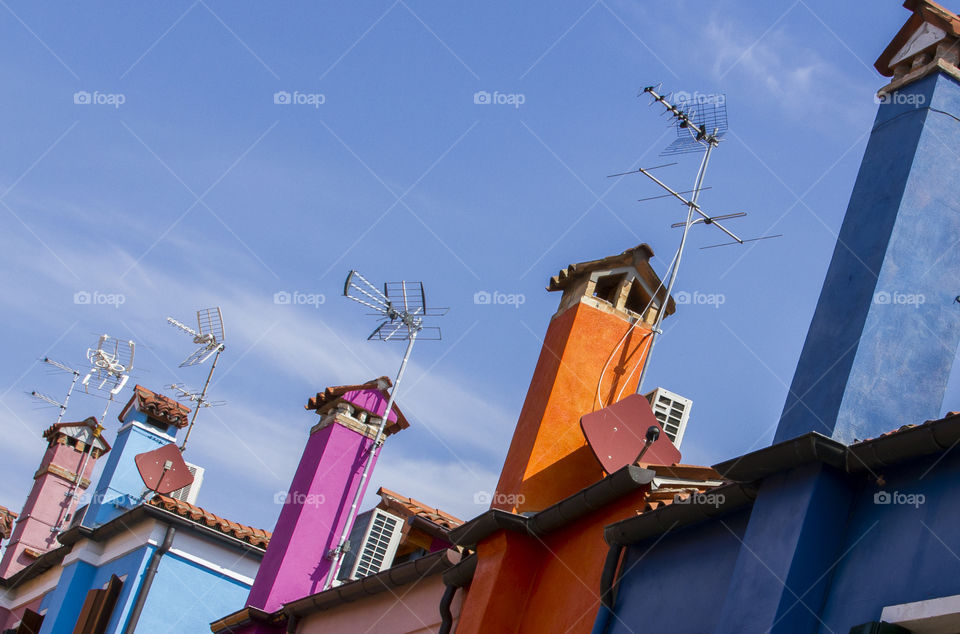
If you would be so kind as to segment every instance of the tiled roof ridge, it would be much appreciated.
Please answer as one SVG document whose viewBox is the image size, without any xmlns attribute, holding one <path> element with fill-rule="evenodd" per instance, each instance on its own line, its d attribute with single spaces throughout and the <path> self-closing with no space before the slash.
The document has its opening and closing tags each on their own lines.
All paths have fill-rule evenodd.
<svg viewBox="0 0 960 634">
<path fill-rule="evenodd" d="M 195 505 L 163 495 L 158 494 L 149 500 L 147 504 L 169 511 L 194 522 L 214 529 L 257 547 L 266 548 L 272 536 L 272 532 L 237 523 L 217 515 Z"/>
<path fill-rule="evenodd" d="M 360 384 L 333 386 L 328 386 L 322 392 L 318 392 L 315 397 L 310 397 L 304 409 L 315 410 L 349 392 L 373 389 L 384 389 L 392 386 L 392 382 L 388 376 L 382 376 Z"/>
<path fill-rule="evenodd" d="M 463 524 L 465 521 L 457 517 L 438 508 L 432 507 L 422 502 L 411 497 L 405 496 L 381 486 L 376 493 L 383 498 L 390 498 L 397 503 L 405 507 L 414 515 L 428 519 L 447 528 L 454 528 Z M 386 499 L 381 503 L 387 503 Z"/>
<path fill-rule="evenodd" d="M 309 397 L 304 409 L 317 411 L 318 414 L 323 414 L 335 405 L 347 393 L 368 390 L 377 390 L 384 399 L 388 400 L 390 396 L 388 388 L 392 387 L 392 382 L 388 376 L 381 376 L 361 384 L 334 386 L 330 386 L 321 392 L 317 392 L 315 396 Z M 396 401 L 391 408 L 397 420 L 386 425 L 385 432 L 388 436 L 398 432 L 409 427 L 409 423 Z"/>
<path fill-rule="evenodd" d="M 139 402 L 139 407 L 141 411 L 163 422 L 171 424 L 179 428 L 185 427 L 188 423 L 188 419 L 191 409 L 169 397 L 153 391 L 138 384 L 134 388 L 134 396 Z M 122 415 L 128 408 L 124 408 Z"/>
</svg>

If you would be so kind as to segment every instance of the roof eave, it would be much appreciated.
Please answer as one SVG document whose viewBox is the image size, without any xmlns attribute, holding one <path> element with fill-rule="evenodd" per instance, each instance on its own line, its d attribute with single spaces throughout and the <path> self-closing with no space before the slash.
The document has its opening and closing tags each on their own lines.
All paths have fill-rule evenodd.
<svg viewBox="0 0 960 634">
<path fill-rule="evenodd" d="M 569 497 L 531 516 L 524 516 L 497 509 L 491 509 L 450 532 L 449 537 L 453 543 L 459 546 L 471 547 L 501 530 L 509 530 L 539 536 L 552 532 L 577 520 L 588 514 L 605 506 L 627 494 L 649 486 L 657 472 L 632 465 L 628 465 Z"/>
</svg>

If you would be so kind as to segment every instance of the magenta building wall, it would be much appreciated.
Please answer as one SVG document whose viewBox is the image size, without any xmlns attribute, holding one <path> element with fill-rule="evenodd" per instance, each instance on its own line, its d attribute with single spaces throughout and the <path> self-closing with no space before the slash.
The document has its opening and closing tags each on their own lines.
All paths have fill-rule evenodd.
<svg viewBox="0 0 960 634">
<path fill-rule="evenodd" d="M 323 417 L 327 425 L 315 427 L 305 447 L 258 574 L 248 598 L 247 605 L 272 612 L 287 602 L 321 591 L 331 564 L 325 555 L 335 547 L 338 539 L 345 529 L 350 506 L 357 491 L 368 452 L 373 442 L 371 438 L 337 421 L 333 411 Z M 386 399 L 376 390 L 363 390 L 345 393 L 343 400 L 376 416 L 382 416 L 386 409 Z M 396 420 L 396 413 L 392 411 L 389 420 Z M 360 497 L 370 482 L 368 478 Z"/>
</svg>

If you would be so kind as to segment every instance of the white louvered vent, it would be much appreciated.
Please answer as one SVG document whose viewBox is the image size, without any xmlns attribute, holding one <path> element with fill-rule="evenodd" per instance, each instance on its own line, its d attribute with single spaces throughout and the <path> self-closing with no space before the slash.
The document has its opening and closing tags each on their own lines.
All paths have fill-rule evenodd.
<svg viewBox="0 0 960 634">
<path fill-rule="evenodd" d="M 356 561 L 350 575 L 350 579 L 358 579 L 381 571 L 391 566 L 400 541 L 403 524 L 402 519 L 375 507 L 372 512 L 362 540 L 356 549 Z"/>
<path fill-rule="evenodd" d="M 686 398 L 662 388 L 657 388 L 646 395 L 646 396 L 658 421 L 666 434 L 676 447 L 680 446 L 689 418 L 692 405 L 692 400 Z"/>
<path fill-rule="evenodd" d="M 196 465 L 187 463 L 187 467 L 194 477 L 194 482 L 187 486 L 172 492 L 168 496 L 190 504 L 195 504 L 197 499 L 204 475 L 205 469 Z"/>
</svg>

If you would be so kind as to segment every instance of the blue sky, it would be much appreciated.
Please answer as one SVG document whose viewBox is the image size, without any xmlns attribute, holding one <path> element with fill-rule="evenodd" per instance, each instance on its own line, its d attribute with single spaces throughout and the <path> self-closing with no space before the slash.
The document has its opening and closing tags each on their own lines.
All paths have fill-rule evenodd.
<svg viewBox="0 0 960 634">
<path fill-rule="evenodd" d="M 208 468 L 199 504 L 232 519 L 269 529 L 279 510 L 273 494 L 286 489 L 315 416 L 302 408 L 309 395 L 329 386 L 396 372 L 403 346 L 364 341 L 374 322 L 338 293 L 351 267 L 373 280 L 423 279 L 432 303 L 452 308 L 440 321 L 445 341 L 418 343 L 400 401 L 413 426 L 389 441 L 371 481 L 467 517 L 483 512 L 473 495 L 494 488 L 557 295 L 543 291 L 548 278 L 569 263 L 603 257 L 646 241 L 659 256 L 653 265 L 662 274 L 679 240 L 680 207 L 665 200 L 637 204 L 636 199 L 660 193 L 640 177 L 608 179 L 605 175 L 655 163 L 673 133 L 637 93 L 642 86 L 663 81 L 664 89 L 727 94 L 731 131 L 715 154 L 700 203 L 714 213 L 749 212 L 736 226 L 746 235 L 786 234 L 751 247 L 688 251 L 676 291 L 723 296 L 723 305 L 685 305 L 667 321 L 647 380 L 695 400 L 683 448 L 684 462 L 712 464 L 771 442 L 876 110 L 873 92 L 885 83 L 871 65 L 908 16 L 897 1 L 836 3 L 825 0 L 774 2 L 509 2 L 431 3 L 409 0 L 358 3 L 177 1 L 159 4 L 68 3 L 52 11 L 34 2 L 0 1 L 0 110 L 5 137 L 0 159 L 0 302 L 6 315 L 0 399 L 7 451 L 0 467 L 0 504 L 19 510 L 44 447 L 39 433 L 56 417 L 53 409 L 39 409 L 24 392 L 64 393 L 69 377 L 49 373 L 36 361 L 45 355 L 78 365 L 100 332 L 137 341 L 135 381 L 156 390 L 174 382 L 201 385 L 206 369 L 178 369 L 192 344 L 163 321 L 169 315 L 188 321 L 199 307 L 223 306 L 228 343 L 209 396 L 228 405 L 202 412 L 185 458 Z M 679 189 L 689 189 L 697 159 L 688 157 L 660 174 Z M 103 402 L 78 393 L 66 419 L 99 415 Z M 523 295 L 521 306 L 474 304 L 478 291 Z M 81 305 L 73 297 L 81 292 L 123 295 L 123 305 Z M 317 295 L 317 304 L 276 305 L 276 292 Z M 477 91 L 497 92 L 523 104 L 474 104 Z M 719 241 L 702 226 L 692 237 L 694 248 Z M 960 389 L 954 378 L 945 406 L 956 409 Z M 108 435 L 117 429 L 118 404 L 107 418 Z M 279 91 L 302 103 L 274 103 Z M 74 103 L 78 91 L 101 103 Z"/>
</svg>

